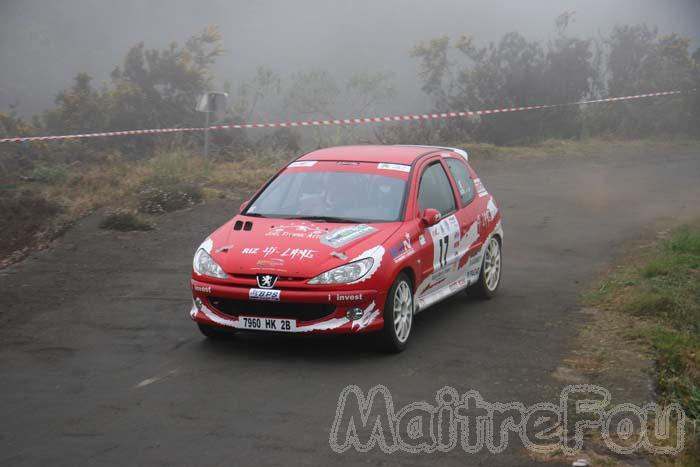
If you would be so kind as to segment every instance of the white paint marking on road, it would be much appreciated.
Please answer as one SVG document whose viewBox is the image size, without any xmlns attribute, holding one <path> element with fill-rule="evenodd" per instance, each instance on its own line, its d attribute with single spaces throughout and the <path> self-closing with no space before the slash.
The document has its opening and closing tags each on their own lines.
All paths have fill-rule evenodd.
<svg viewBox="0 0 700 467">
<path fill-rule="evenodd" d="M 176 376 L 179 372 L 179 368 L 174 370 L 170 370 L 165 374 L 157 375 L 153 377 L 145 379 L 133 387 L 136 389 L 144 387 L 171 376 Z"/>
</svg>

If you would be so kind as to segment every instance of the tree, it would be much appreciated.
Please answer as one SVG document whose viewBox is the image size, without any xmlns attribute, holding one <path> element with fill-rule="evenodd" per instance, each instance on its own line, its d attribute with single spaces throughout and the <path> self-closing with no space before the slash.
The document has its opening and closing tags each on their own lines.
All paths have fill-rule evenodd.
<svg viewBox="0 0 700 467">
<path fill-rule="evenodd" d="M 698 63 L 690 54 L 690 40 L 674 34 L 659 37 L 657 29 L 644 25 L 626 26 L 615 27 L 608 41 L 609 52 L 608 67 L 610 74 L 608 85 L 611 95 L 616 96 L 651 92 L 681 90 L 685 94 L 681 96 L 617 104 L 609 113 L 607 118 L 610 131 L 636 137 L 657 133 L 691 132 L 697 128 L 700 110 L 697 98 L 690 94 L 690 90 L 698 86 L 700 79 L 698 75 Z"/>
<path fill-rule="evenodd" d="M 138 44 L 129 50 L 121 67 L 116 67 L 111 74 L 113 86 L 119 90 L 114 102 L 119 118 L 138 123 L 140 127 L 165 127 L 197 124 L 199 117 L 195 111 L 196 99 L 201 93 L 210 89 L 211 77 L 210 68 L 223 51 L 220 45 L 221 37 L 217 29 L 210 27 L 187 40 L 184 47 L 172 42 L 169 47 L 162 50 L 145 48 L 143 43 Z M 122 103 L 120 98 L 124 98 L 126 102 Z"/>
<path fill-rule="evenodd" d="M 346 86 L 349 96 L 350 103 L 357 103 L 351 111 L 353 115 L 365 116 L 370 112 L 376 111 L 376 108 L 385 104 L 392 100 L 396 95 L 396 89 L 392 81 L 392 76 L 390 73 L 381 71 L 367 71 L 363 72 L 357 72 L 351 75 Z"/>
<path fill-rule="evenodd" d="M 255 76 L 250 80 L 242 82 L 234 93 L 229 82 L 224 87 L 231 96 L 231 109 L 235 116 L 246 122 L 254 121 L 256 116 L 255 112 L 258 105 L 271 97 L 280 93 L 281 89 L 281 79 L 279 73 L 268 67 L 264 66 L 259 66 L 256 70 Z"/>
<path fill-rule="evenodd" d="M 298 72 L 293 75 L 291 84 L 287 91 L 284 104 L 285 108 L 295 116 L 301 116 L 307 118 L 316 117 L 329 118 L 333 118 L 336 100 L 340 94 L 340 90 L 335 80 L 330 73 L 324 70 L 313 69 L 306 72 Z"/>
<path fill-rule="evenodd" d="M 106 129 L 115 130 L 193 126 L 201 124 L 201 116 L 194 111 L 197 97 L 210 88 L 211 78 L 210 69 L 222 51 L 220 45 L 221 37 L 216 28 L 207 28 L 202 32 L 188 39 L 183 47 L 174 42 L 164 49 L 146 49 L 143 43 L 137 44 L 127 52 L 122 65 L 111 72 L 111 82 L 98 91 L 91 86 L 92 77 L 84 73 L 77 73 L 72 87 L 59 93 L 56 99 L 56 107 L 43 113 L 38 120 L 44 131 L 55 134 L 98 132 Z M 67 151 L 77 155 L 88 150 L 104 149 L 117 150 L 134 157 L 141 157 L 150 153 L 157 139 L 134 136 L 108 140 L 87 140 L 76 143 L 60 143 Z M 189 142 L 195 135 L 182 135 L 182 141 Z"/>
</svg>

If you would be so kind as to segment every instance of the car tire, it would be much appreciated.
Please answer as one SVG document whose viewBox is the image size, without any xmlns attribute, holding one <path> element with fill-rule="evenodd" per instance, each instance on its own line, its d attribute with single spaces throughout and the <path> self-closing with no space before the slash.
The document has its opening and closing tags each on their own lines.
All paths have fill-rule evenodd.
<svg viewBox="0 0 700 467">
<path fill-rule="evenodd" d="M 502 263 L 501 244 L 498 237 L 492 235 L 485 246 L 481 269 L 478 281 L 467 290 L 482 299 L 490 299 L 494 297 L 500 285 L 502 269 Z"/>
<path fill-rule="evenodd" d="M 218 327 L 204 324 L 200 323 L 196 323 L 200 331 L 205 337 L 213 339 L 219 339 L 228 337 L 232 335 L 236 331 L 232 330 L 225 329 Z"/>
<path fill-rule="evenodd" d="M 402 272 L 398 276 L 390 289 L 386 300 L 383 314 L 384 318 L 384 328 L 380 335 L 380 346 L 383 351 L 390 353 L 398 353 L 403 351 L 406 347 L 409 340 L 414 318 L 414 300 L 412 283 L 408 275 Z"/>
</svg>

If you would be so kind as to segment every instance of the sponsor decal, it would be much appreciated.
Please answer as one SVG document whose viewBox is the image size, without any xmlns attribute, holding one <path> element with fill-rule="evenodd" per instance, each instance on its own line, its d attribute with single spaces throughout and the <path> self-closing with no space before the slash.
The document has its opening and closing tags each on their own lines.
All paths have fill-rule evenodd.
<svg viewBox="0 0 700 467">
<path fill-rule="evenodd" d="M 446 281 L 450 272 L 450 270 L 446 268 L 436 272 L 429 278 L 428 283 L 428 287 L 425 289 L 426 291 L 432 289 L 442 283 Z"/>
<path fill-rule="evenodd" d="M 271 259 L 261 259 L 257 261 L 256 266 L 259 268 L 278 268 L 283 266 L 285 262 L 281 259 L 273 258 Z"/>
<path fill-rule="evenodd" d="M 476 264 L 480 264 L 482 256 L 481 251 L 477 252 L 469 258 L 468 265 L 471 266 Z"/>
<path fill-rule="evenodd" d="M 358 320 L 352 321 L 351 329 L 358 328 L 358 331 L 363 329 L 373 322 L 379 315 L 380 311 L 377 309 L 375 309 L 375 302 L 372 302 L 364 311 L 362 318 Z"/>
<path fill-rule="evenodd" d="M 291 168 L 300 167 L 310 167 L 314 166 L 317 162 L 318 161 L 295 161 L 297 162 L 293 162 L 287 167 Z"/>
<path fill-rule="evenodd" d="M 453 292 L 458 290 L 467 286 L 467 279 L 466 277 L 462 277 L 449 285 L 449 289 Z"/>
<path fill-rule="evenodd" d="M 363 299 L 363 295 L 361 293 L 359 294 L 350 294 L 346 295 L 340 294 L 336 294 L 336 298 L 335 296 L 336 301 L 360 301 Z"/>
<path fill-rule="evenodd" d="M 408 165 L 399 164 L 385 163 L 379 163 L 377 167 L 378 169 L 389 170 L 394 170 L 408 173 L 409 172 L 410 172 L 411 167 Z"/>
<path fill-rule="evenodd" d="M 251 288 L 249 291 L 249 300 L 254 300 L 279 301 L 281 292 L 280 290 L 272 289 L 265 289 Z"/>
<path fill-rule="evenodd" d="M 368 258 L 372 258 L 373 262 L 372 266 L 365 276 L 356 281 L 349 283 L 350 284 L 354 284 L 359 283 L 365 281 L 369 279 L 374 275 L 381 265 L 382 259 L 385 253 L 384 246 L 378 245 L 363 252 L 350 261 L 353 262 L 362 259 Z"/>
<path fill-rule="evenodd" d="M 463 185 L 462 180 L 458 179 L 457 182 L 458 188 L 460 195 L 465 195 L 466 191 L 465 187 Z"/>
<path fill-rule="evenodd" d="M 425 235 L 421 234 L 419 236 L 419 244 L 422 246 L 424 246 L 426 243 Z"/>
<path fill-rule="evenodd" d="M 194 285 L 193 288 L 194 291 L 204 293 L 211 293 L 211 287 L 207 286 L 200 286 Z"/>
<path fill-rule="evenodd" d="M 488 194 L 488 193 L 480 179 L 481 178 L 478 178 L 474 179 L 474 184 L 477 191 L 478 197 L 482 197 Z"/>
<path fill-rule="evenodd" d="M 317 227 L 303 224 L 289 224 L 287 225 L 281 225 L 270 229 L 265 235 L 269 237 L 279 237 L 302 238 L 318 239 L 322 234 L 326 233 L 326 231 Z"/>
<path fill-rule="evenodd" d="M 335 229 L 320 236 L 320 242 L 325 245 L 335 248 L 343 246 L 353 241 L 370 234 L 376 232 L 377 229 L 371 226 L 364 224 L 356 224 Z"/>
<path fill-rule="evenodd" d="M 267 257 L 273 254 L 277 253 L 277 247 L 271 246 L 273 247 L 266 247 L 263 249 L 263 253 L 264 257 Z"/>
<path fill-rule="evenodd" d="M 273 255 L 294 260 L 302 260 L 313 259 L 315 254 L 319 251 L 313 249 L 287 248 L 284 249 L 273 246 L 260 248 L 247 247 L 241 250 L 241 255 L 257 255 L 262 254 L 263 258 L 267 258 Z M 258 261 L 257 266 L 262 267 L 278 267 L 284 265 L 284 259 L 278 258 L 272 258 L 268 261 L 262 260 Z"/>
<path fill-rule="evenodd" d="M 220 247 L 215 251 L 218 253 L 225 253 L 229 251 L 233 248 L 233 245 L 226 245 Z"/>
<path fill-rule="evenodd" d="M 397 263 L 410 256 L 415 252 L 411 244 L 410 239 L 410 234 L 406 231 L 405 237 L 400 243 L 389 249 L 390 254 L 392 257 L 394 262 Z"/>
<path fill-rule="evenodd" d="M 477 217 L 478 230 L 480 235 L 484 233 L 488 228 L 489 225 L 495 220 L 498 210 L 491 197 L 487 205 L 487 209 L 483 212 Z"/>
<path fill-rule="evenodd" d="M 282 252 L 280 256 L 283 257 L 288 257 L 293 260 L 304 260 L 313 259 L 315 254 L 317 250 L 308 249 L 292 248 L 288 248 Z"/>
<path fill-rule="evenodd" d="M 213 242 L 211 238 L 207 238 L 199 247 L 198 249 L 202 249 L 208 253 L 209 255 L 211 252 L 211 250 L 213 246 Z"/>
<path fill-rule="evenodd" d="M 349 258 L 343 253 L 334 251 L 330 253 L 331 255 L 343 261 L 345 261 Z"/>
<path fill-rule="evenodd" d="M 267 274 L 258 274 L 256 277 L 258 287 L 262 288 L 269 289 L 273 288 L 275 284 L 278 277 L 277 275 Z"/>
</svg>

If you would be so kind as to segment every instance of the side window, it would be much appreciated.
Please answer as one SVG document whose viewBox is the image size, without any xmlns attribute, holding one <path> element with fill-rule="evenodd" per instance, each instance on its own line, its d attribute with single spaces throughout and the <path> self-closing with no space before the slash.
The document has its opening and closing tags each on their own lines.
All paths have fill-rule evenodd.
<svg viewBox="0 0 700 467">
<path fill-rule="evenodd" d="M 422 209 L 431 208 L 436 209 L 443 215 L 448 214 L 456 209 L 455 201 L 453 191 L 448 177 L 440 163 L 432 163 L 423 173 L 421 177 L 419 191 L 419 202 Z"/>
<path fill-rule="evenodd" d="M 465 206 L 473 200 L 475 193 L 475 187 L 468 170 L 466 166 L 463 162 L 456 159 L 447 158 L 445 161 L 456 183 L 463 206 Z"/>
</svg>

